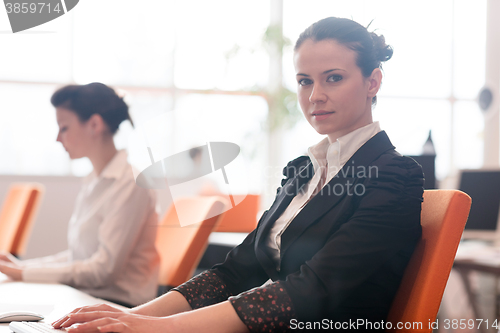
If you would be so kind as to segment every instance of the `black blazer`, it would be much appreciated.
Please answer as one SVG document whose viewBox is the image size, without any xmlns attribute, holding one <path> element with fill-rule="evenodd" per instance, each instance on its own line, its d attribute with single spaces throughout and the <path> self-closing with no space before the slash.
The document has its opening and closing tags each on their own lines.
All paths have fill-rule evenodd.
<svg viewBox="0 0 500 333">
<path fill-rule="evenodd" d="M 282 236 L 279 269 L 265 251 L 265 240 L 271 227 L 303 185 L 312 177 L 314 170 L 308 157 L 302 157 L 290 162 L 284 170 L 285 177 L 272 206 L 262 216 L 257 227 L 243 242 L 229 253 L 224 263 L 215 266 L 212 270 L 226 285 L 230 294 L 235 295 L 261 285 L 269 279 L 279 282 L 282 292 L 287 294 L 293 305 L 293 317 L 300 321 L 320 321 L 326 318 L 339 321 L 359 318 L 374 321 L 385 320 L 390 306 L 408 261 L 421 234 L 420 214 L 423 191 L 423 177 L 421 168 L 415 161 L 396 152 L 386 133 L 382 131 L 365 143 L 351 158 L 338 173 L 302 210 L 293 220 Z"/>
</svg>

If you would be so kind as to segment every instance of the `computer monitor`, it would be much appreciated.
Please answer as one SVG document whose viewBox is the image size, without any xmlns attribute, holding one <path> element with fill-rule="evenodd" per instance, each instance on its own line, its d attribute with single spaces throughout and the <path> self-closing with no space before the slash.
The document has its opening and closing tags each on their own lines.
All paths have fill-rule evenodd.
<svg viewBox="0 0 500 333">
<path fill-rule="evenodd" d="M 459 189 L 467 194 L 472 198 L 472 202 L 468 220 L 466 224 L 463 236 L 464 239 L 480 239 L 496 241 L 500 240 L 499 214 L 500 208 L 500 170 L 461 170 Z"/>
</svg>

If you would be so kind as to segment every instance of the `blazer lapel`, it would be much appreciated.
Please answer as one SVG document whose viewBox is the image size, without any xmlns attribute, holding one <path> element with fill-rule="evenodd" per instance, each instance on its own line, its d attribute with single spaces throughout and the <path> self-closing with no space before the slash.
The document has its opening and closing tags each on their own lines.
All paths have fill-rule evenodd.
<svg viewBox="0 0 500 333">
<path fill-rule="evenodd" d="M 273 264 L 273 260 L 263 251 L 263 244 L 271 228 L 276 220 L 284 211 L 301 188 L 305 184 L 312 178 L 314 171 L 313 165 L 310 161 L 303 169 L 299 171 L 292 180 L 287 182 L 281 189 L 276 200 L 271 207 L 265 218 L 262 222 L 262 225 L 257 229 L 255 245 L 256 256 L 263 267 L 269 275 L 271 279 L 275 280 L 278 275 L 275 264 Z"/>
<path fill-rule="evenodd" d="M 345 164 L 335 177 L 332 178 L 323 188 L 299 213 L 285 231 L 282 236 L 280 253 L 282 258 L 288 248 L 309 226 L 320 218 L 340 202 L 346 196 L 348 191 L 354 191 L 353 186 L 356 180 L 356 175 L 363 167 L 366 172 L 367 166 L 384 152 L 395 148 L 391 143 L 385 131 L 381 131 L 365 143 Z"/>
<path fill-rule="evenodd" d="M 279 192 L 276 200 L 271 207 L 264 221 L 262 221 L 262 226 L 257 230 L 256 239 L 256 246 L 258 245 L 262 237 L 266 236 L 269 230 L 274 224 L 276 220 L 285 210 L 301 188 L 305 184 L 311 179 L 314 173 L 314 169 L 312 164 L 310 161 L 305 167 L 296 174 L 294 178 L 293 178 L 284 185 Z"/>
</svg>

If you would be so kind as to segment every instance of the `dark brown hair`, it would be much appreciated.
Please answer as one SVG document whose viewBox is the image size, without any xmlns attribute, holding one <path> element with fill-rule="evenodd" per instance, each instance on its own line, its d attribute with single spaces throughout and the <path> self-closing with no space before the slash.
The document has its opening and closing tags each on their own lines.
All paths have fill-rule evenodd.
<svg viewBox="0 0 500 333">
<path fill-rule="evenodd" d="M 59 89 L 52 95 L 51 102 L 54 107 L 63 107 L 74 112 L 78 116 L 81 121 L 86 121 L 94 114 L 99 114 L 107 125 L 111 133 L 115 134 L 120 124 L 125 120 L 129 120 L 133 126 L 129 113 L 128 105 L 123 100 L 123 98 L 119 97 L 113 89 L 101 83 L 96 82 L 85 85 L 68 85 Z"/>
</svg>

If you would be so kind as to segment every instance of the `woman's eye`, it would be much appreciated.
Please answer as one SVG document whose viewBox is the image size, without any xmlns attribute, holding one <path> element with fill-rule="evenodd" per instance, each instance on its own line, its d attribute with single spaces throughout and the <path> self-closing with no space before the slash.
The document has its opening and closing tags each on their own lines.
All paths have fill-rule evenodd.
<svg viewBox="0 0 500 333">
<path fill-rule="evenodd" d="M 302 79 L 298 81 L 298 84 L 302 86 L 305 86 L 310 84 L 313 82 L 309 79 Z"/>
<path fill-rule="evenodd" d="M 336 75 L 332 75 L 327 78 L 327 82 L 337 82 L 341 80 L 342 80 L 343 77 L 341 75 L 335 74 Z"/>
<path fill-rule="evenodd" d="M 67 129 L 67 127 L 63 127 L 61 128 L 60 128 L 59 132 L 60 130 L 60 134 L 61 133 L 65 132 Z"/>
</svg>

